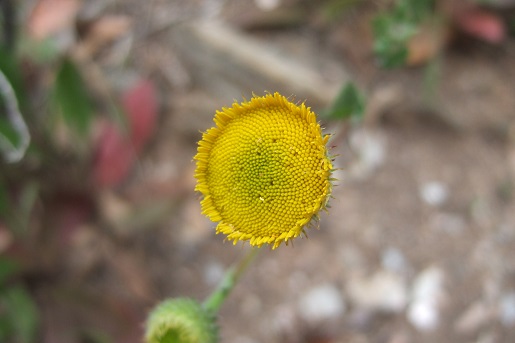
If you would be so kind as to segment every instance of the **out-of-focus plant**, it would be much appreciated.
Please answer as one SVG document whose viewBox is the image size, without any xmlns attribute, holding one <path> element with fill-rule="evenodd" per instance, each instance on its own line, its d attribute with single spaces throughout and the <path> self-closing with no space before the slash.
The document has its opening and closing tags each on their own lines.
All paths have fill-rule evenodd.
<svg viewBox="0 0 515 343">
<path fill-rule="evenodd" d="M 57 145 L 55 124 L 61 120 L 58 116 L 65 118 L 72 136 L 77 136 L 77 142 L 85 140 L 84 136 L 89 130 L 91 115 L 91 104 L 85 88 L 84 82 L 75 65 L 67 56 L 53 56 L 53 60 L 48 64 L 42 64 L 37 60 L 38 54 L 29 49 L 24 51 L 20 49 L 20 43 L 28 41 L 29 37 L 14 29 L 19 26 L 13 24 L 15 3 L 11 1 L 3 1 L 2 8 L 4 37 L 0 49 L 0 231 L 2 237 L 0 265 L 0 341 L 30 343 L 35 341 L 39 324 L 39 312 L 25 281 L 25 261 L 32 257 L 30 240 L 35 238 L 32 228 L 35 205 L 45 198 L 59 182 L 59 176 L 51 174 L 63 166 L 64 161 Z M 40 76 L 56 74 L 50 85 L 43 85 L 39 83 Z M 48 100 L 53 92 L 56 100 L 51 104 Z M 45 219 L 39 218 L 42 224 Z"/>
<path fill-rule="evenodd" d="M 63 48 L 52 34 L 64 24 L 73 32 L 73 23 L 81 2 L 56 2 L 45 0 L 36 1 L 26 19 L 16 14 L 20 2 L 6 0 L 1 2 L 0 12 L 2 31 L 0 49 L 0 342 L 36 342 L 39 316 L 36 303 L 32 298 L 30 280 L 45 250 L 59 251 L 66 249 L 65 237 L 93 217 L 97 190 L 117 187 L 126 179 L 153 132 L 157 118 L 156 90 L 150 81 L 141 81 L 124 92 L 121 97 L 106 83 L 110 95 L 95 93 L 86 76 L 94 62 L 80 55 L 73 44 Z M 46 259 L 46 263 L 59 263 L 57 252 L 54 257 Z M 101 105 L 109 115 L 102 117 Z M 45 274 L 46 266 L 36 271 Z M 56 19 L 55 15 L 66 17 Z"/>
<path fill-rule="evenodd" d="M 433 106 L 436 99 L 441 72 L 440 68 L 445 49 L 460 37 L 482 41 L 491 44 L 499 44 L 505 39 L 508 21 L 499 14 L 499 9 L 494 8 L 492 3 L 487 1 L 467 0 L 446 1 L 442 0 L 396 0 L 390 9 L 379 13 L 373 20 L 372 25 L 374 36 L 373 50 L 379 65 L 384 68 L 409 67 L 424 66 L 424 100 L 429 107 Z"/>
<path fill-rule="evenodd" d="M 11 259 L 0 256 L 0 341 L 5 342 L 12 342 L 29 343 L 35 340 L 39 324 L 39 316 L 36 305 L 23 284 L 15 280 L 15 274 L 20 270 Z"/>
<path fill-rule="evenodd" d="M 398 0 L 392 9 L 378 15 L 374 20 L 372 24 L 375 38 L 374 45 L 374 51 L 381 66 L 387 68 L 398 67 L 404 65 L 408 56 L 408 45 L 410 40 L 418 31 L 422 22 L 428 18 L 434 12 L 435 0 L 421 0 L 417 1 L 409 0 Z"/>
<path fill-rule="evenodd" d="M 503 42 L 509 29 L 509 18 L 502 18 L 499 8 L 495 8 L 491 2 L 475 0 L 458 0 L 454 1 L 434 0 L 396 0 L 390 9 L 379 13 L 373 20 L 372 25 L 374 36 L 373 50 L 380 66 L 386 68 L 393 68 L 407 65 L 416 66 L 428 63 L 439 56 L 441 51 L 452 42 L 455 37 L 462 35 L 492 44 L 498 44 Z"/>
</svg>

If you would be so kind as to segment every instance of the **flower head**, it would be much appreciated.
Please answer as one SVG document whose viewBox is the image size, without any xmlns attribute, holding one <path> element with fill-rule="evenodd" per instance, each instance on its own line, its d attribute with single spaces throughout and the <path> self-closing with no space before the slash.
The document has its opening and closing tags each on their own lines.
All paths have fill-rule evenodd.
<svg viewBox="0 0 515 343">
<path fill-rule="evenodd" d="M 326 206 L 331 190 L 330 175 L 333 167 L 326 148 L 329 135 L 324 136 L 313 112 L 302 103 L 299 107 L 278 93 L 253 98 L 249 101 L 239 104 L 235 102 L 232 107 L 217 111 L 214 120 L 216 126 L 204 133 L 195 158 L 197 165 L 195 175 L 197 179 L 196 190 L 203 193 L 202 212 L 214 222 L 219 222 L 216 231 L 224 234 L 235 243 L 240 240 L 249 241 L 251 245 L 260 246 L 270 244 L 275 248 L 304 232 L 304 227 Z"/>
</svg>

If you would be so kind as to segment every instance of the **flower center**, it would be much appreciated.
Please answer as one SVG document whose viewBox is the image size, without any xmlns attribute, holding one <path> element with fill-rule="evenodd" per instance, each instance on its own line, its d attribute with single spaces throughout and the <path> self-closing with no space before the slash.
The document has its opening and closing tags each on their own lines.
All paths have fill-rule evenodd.
<svg viewBox="0 0 515 343">
<path fill-rule="evenodd" d="M 305 224 L 318 209 L 323 206 L 330 184 L 328 180 L 328 164 L 324 146 L 321 142 L 320 129 L 318 125 L 309 123 L 300 116 L 292 114 L 290 109 L 275 106 L 255 110 L 231 120 L 224 129 L 213 146 L 206 174 L 213 202 L 224 222 L 231 223 L 235 230 L 254 235 L 277 237 L 284 232 L 284 228 L 296 228 L 301 220 Z"/>
</svg>

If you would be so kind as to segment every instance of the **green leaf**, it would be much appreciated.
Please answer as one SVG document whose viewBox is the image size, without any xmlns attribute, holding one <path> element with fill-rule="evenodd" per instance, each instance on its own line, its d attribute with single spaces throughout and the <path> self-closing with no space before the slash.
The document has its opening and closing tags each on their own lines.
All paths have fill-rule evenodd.
<svg viewBox="0 0 515 343">
<path fill-rule="evenodd" d="M 8 339 L 12 334 L 12 327 L 9 318 L 3 317 L 0 314 L 0 342 L 6 342 Z"/>
<path fill-rule="evenodd" d="M 408 55 L 408 50 L 407 45 L 411 37 L 417 32 L 417 28 L 415 25 L 405 22 L 401 22 L 389 16 L 383 15 L 374 19 L 373 24 L 373 29 L 375 37 L 373 48 L 381 66 L 385 68 L 392 68 L 404 65 Z"/>
<path fill-rule="evenodd" d="M 22 106 L 26 103 L 25 101 L 21 71 L 16 56 L 10 51 L 4 48 L 0 48 L 0 69 L 8 80 L 12 87 L 17 98 L 22 111 L 24 110 Z"/>
<path fill-rule="evenodd" d="M 18 270 L 18 265 L 17 267 L 16 263 L 11 260 L 4 257 L 0 257 L 0 290 L 8 278 Z"/>
<path fill-rule="evenodd" d="M 341 120 L 349 119 L 360 120 L 364 114 L 365 104 L 364 97 L 353 83 L 348 82 L 342 89 L 330 108 L 324 113 L 326 118 L 332 120 L 336 119 Z"/>
<path fill-rule="evenodd" d="M 416 22 L 420 22 L 427 18 L 433 12 L 435 5 L 435 0 L 415 0 L 417 1 L 409 0 L 403 0 L 403 6 L 405 7 L 409 17 Z"/>
<path fill-rule="evenodd" d="M 35 341 L 36 334 L 39 324 L 39 317 L 36 305 L 27 291 L 21 287 L 12 287 L 2 292 L 0 300 L 0 307 L 4 307 L 4 313 L 1 314 L 0 321 L 9 320 L 13 338 L 18 342 L 23 343 L 31 343 Z"/>
<path fill-rule="evenodd" d="M 61 65 L 57 75 L 55 87 L 55 98 L 66 123 L 82 136 L 85 136 L 89 130 L 92 116 L 93 108 L 83 79 L 75 65 L 70 60 L 65 59 Z"/>
<path fill-rule="evenodd" d="M 19 134 L 12 126 L 10 122 L 4 117 L 0 117 L 0 135 L 4 137 L 13 147 L 15 147 L 19 145 L 21 141 Z M 3 101 L 0 101 L 0 108 L 4 108 L 4 105 Z"/>
<path fill-rule="evenodd" d="M 22 157 L 27 147 L 30 137 L 28 132 L 22 115 L 19 111 L 26 107 L 24 102 L 25 96 L 22 87 L 22 80 L 17 60 L 10 50 L 0 48 L 0 69 L 2 81 L 2 90 L 0 93 L 0 151 L 5 158 L 10 161 L 15 161 Z M 21 126 L 19 121 L 24 122 Z"/>
</svg>

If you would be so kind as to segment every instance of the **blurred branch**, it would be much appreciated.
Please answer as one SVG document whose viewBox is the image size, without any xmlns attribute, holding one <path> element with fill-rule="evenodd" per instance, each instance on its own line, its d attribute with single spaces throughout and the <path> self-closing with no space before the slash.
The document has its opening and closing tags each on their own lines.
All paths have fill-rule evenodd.
<svg viewBox="0 0 515 343">
<path fill-rule="evenodd" d="M 18 146 L 16 146 L 3 136 L 0 134 L 0 149 L 5 155 L 4 157 L 8 163 L 14 163 L 20 161 L 23 157 L 30 143 L 30 134 L 27 126 L 19 109 L 17 100 L 13 89 L 7 78 L 6 78 L 4 74 L 0 69 L 0 93 L 4 100 L 8 118 L 15 131 L 19 134 L 19 139 Z"/>
</svg>

